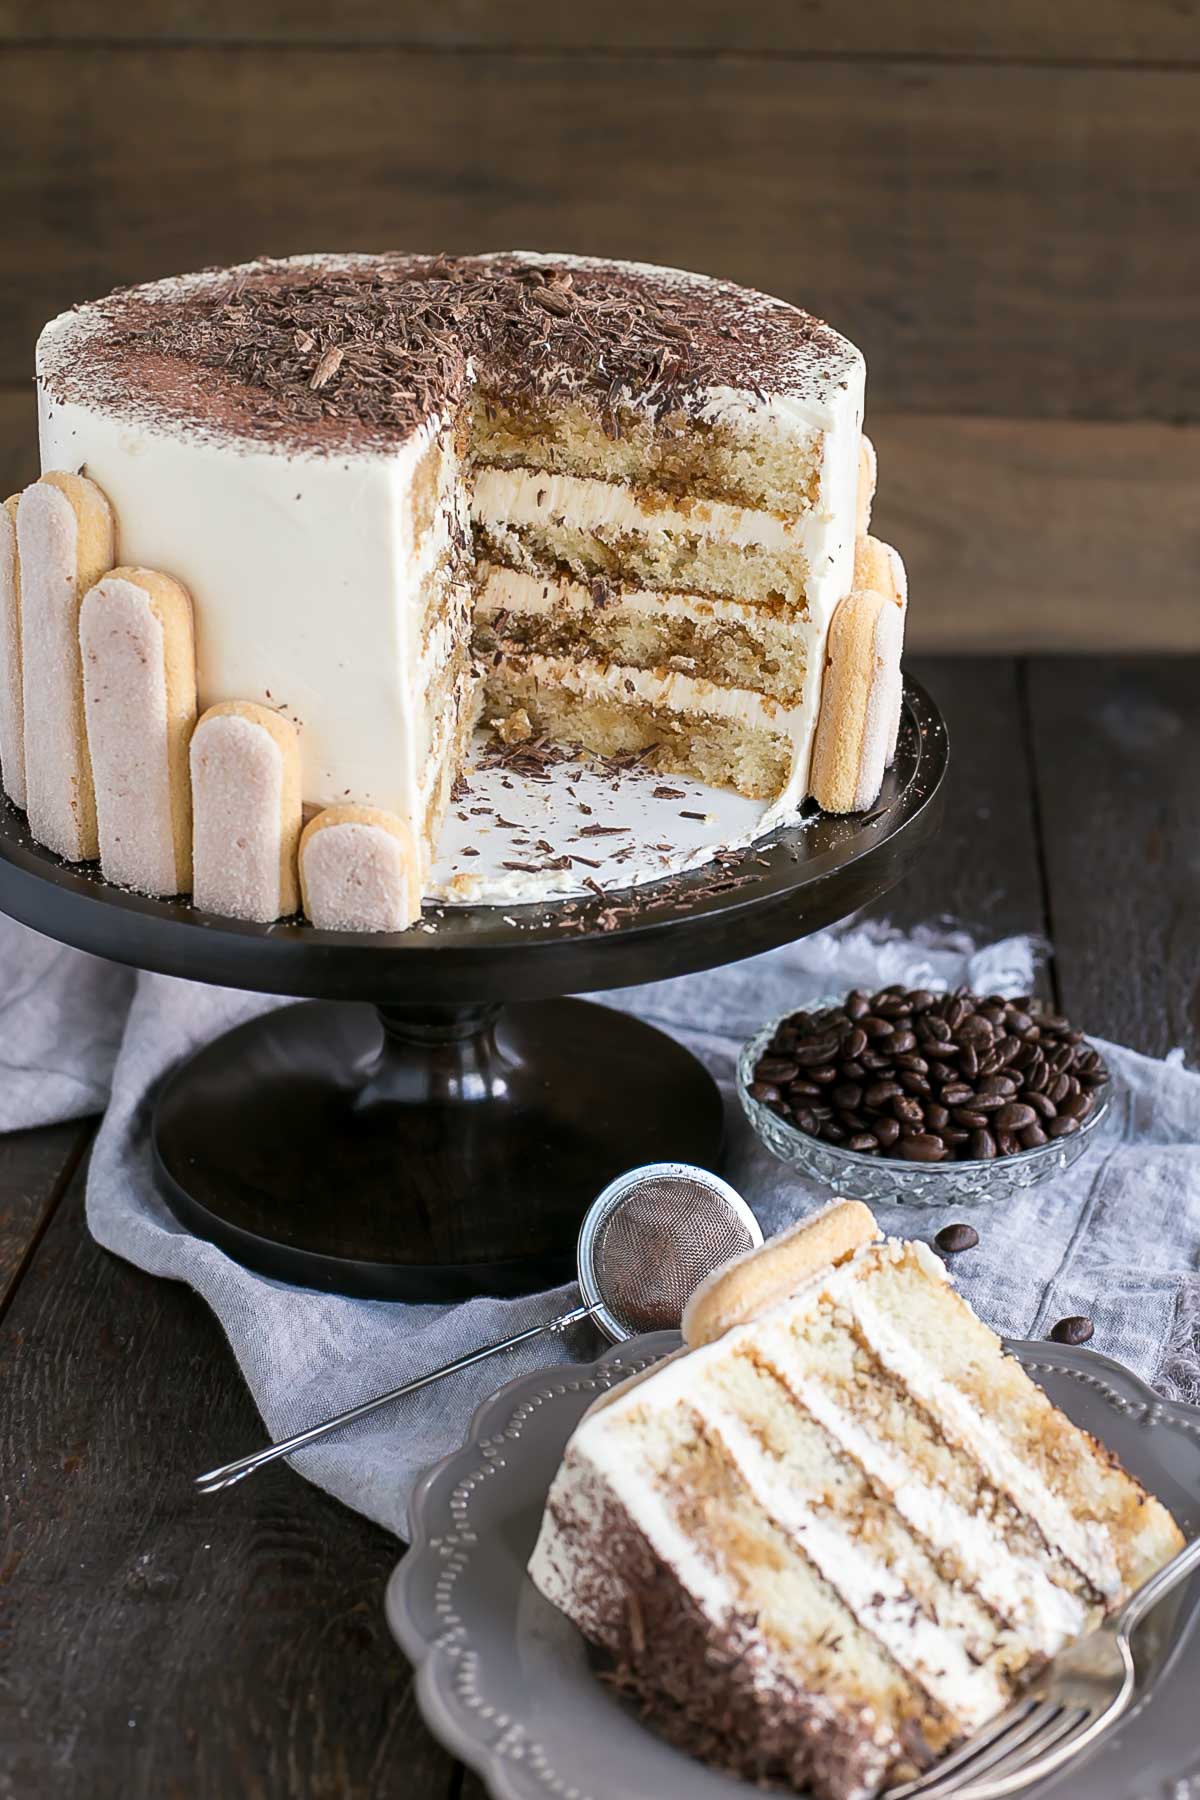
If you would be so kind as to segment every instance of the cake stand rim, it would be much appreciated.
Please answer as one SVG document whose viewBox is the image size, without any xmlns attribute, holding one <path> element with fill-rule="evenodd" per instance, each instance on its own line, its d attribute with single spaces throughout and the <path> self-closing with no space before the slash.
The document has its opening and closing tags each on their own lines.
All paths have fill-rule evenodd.
<svg viewBox="0 0 1200 1800">
<path fill-rule="evenodd" d="M 71 866 L 30 841 L 23 815 L 0 795 L 0 911 L 66 945 L 144 970 L 220 985 L 299 998 L 339 998 L 391 1003 L 533 998 L 627 986 L 712 967 L 794 940 L 842 918 L 893 886 L 938 827 L 950 748 L 945 720 L 921 683 L 905 676 L 900 761 L 908 764 L 903 785 L 882 805 L 846 821 L 850 839 L 800 862 L 791 852 L 809 825 L 770 834 L 746 853 L 774 857 L 768 873 L 716 894 L 703 885 L 712 863 L 670 880 L 684 884 L 685 895 L 665 906 L 660 898 L 665 882 L 609 892 L 592 901 L 549 898 L 539 903 L 446 908 L 434 930 L 391 935 L 325 932 L 294 921 L 255 925 L 199 913 L 186 902 L 155 900 L 105 883 L 94 866 Z M 630 921 L 606 928 L 597 922 L 602 914 L 632 906 Z M 523 926 L 522 915 L 548 915 L 558 923 Z M 747 924 L 759 926 L 751 942 L 737 932 Z"/>
</svg>

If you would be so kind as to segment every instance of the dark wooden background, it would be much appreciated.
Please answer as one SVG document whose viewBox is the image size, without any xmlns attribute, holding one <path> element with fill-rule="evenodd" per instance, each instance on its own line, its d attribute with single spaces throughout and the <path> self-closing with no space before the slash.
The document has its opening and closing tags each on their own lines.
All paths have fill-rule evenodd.
<svg viewBox="0 0 1200 1800">
<path fill-rule="evenodd" d="M 1200 318 L 1200 12 L 1196 0 L 1003 0 L 986 8 L 940 0 L 852 5 L 840 0 L 609 0 L 594 9 L 557 0 L 140 0 L 0 0 L 0 475 L 8 492 L 34 469 L 30 373 L 35 335 L 48 315 L 116 284 L 255 255 L 309 249 L 539 247 L 638 257 L 714 271 L 799 300 L 827 316 L 865 348 L 883 480 L 877 527 L 901 546 L 913 574 L 912 643 L 935 649 L 1200 648 Z"/>
</svg>

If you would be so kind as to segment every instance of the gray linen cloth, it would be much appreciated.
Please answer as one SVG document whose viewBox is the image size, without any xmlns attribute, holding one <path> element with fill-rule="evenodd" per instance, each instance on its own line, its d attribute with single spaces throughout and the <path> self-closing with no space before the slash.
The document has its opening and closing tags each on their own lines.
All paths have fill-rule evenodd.
<svg viewBox="0 0 1200 1800">
<path fill-rule="evenodd" d="M 154 1191 L 148 1143 L 149 1098 L 160 1075 L 191 1049 L 280 1001 L 117 969 L 0 920 L 0 962 L 10 989 L 0 1000 L 7 1082 L 0 1100 L 0 1130 L 84 1115 L 109 1102 L 92 1158 L 87 1195 L 88 1224 L 99 1243 L 148 1271 L 188 1282 L 217 1314 L 272 1439 L 278 1439 L 474 1348 L 553 1315 L 575 1299 L 573 1288 L 514 1300 L 481 1298 L 459 1305 L 411 1305 L 353 1300 L 289 1287 L 251 1273 L 180 1227 Z M 1179 1052 L 1162 1062 L 1107 1045 L 1119 1089 L 1114 1119 L 1073 1171 L 975 1218 L 982 1245 L 952 1262 L 955 1278 L 982 1316 L 1000 1332 L 1017 1337 L 1043 1337 L 1058 1318 L 1083 1312 L 1095 1319 L 1094 1347 L 1123 1362 L 1171 1396 L 1200 1400 L 1200 1076 L 1185 1069 Z M 727 968 L 597 997 L 671 1032 L 705 1062 L 722 1086 L 727 1114 L 726 1175 L 751 1203 L 768 1235 L 829 1198 L 782 1166 L 758 1145 L 731 1093 L 739 1045 L 766 1019 L 825 993 L 898 981 L 1016 993 L 1031 985 L 1036 946 L 1020 937 L 978 951 L 961 933 L 926 931 L 906 939 L 879 925 L 852 924 Z M 472 1411 L 503 1382 L 526 1370 L 596 1354 L 601 1340 L 585 1325 L 569 1338 L 544 1338 L 447 1380 L 296 1456 L 299 1473 L 402 1536 L 412 1485 L 423 1470 L 462 1442 Z M 918 1208 L 876 1208 L 889 1231 L 929 1237 L 947 1218 Z M 230 1427 L 228 1458 L 255 1449 Z"/>
</svg>

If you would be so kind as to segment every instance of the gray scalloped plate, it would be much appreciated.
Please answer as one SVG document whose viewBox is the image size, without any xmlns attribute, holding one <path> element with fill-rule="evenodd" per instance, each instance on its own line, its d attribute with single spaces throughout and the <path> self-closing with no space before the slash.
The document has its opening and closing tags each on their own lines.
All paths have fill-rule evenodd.
<svg viewBox="0 0 1200 1800">
<path fill-rule="evenodd" d="M 495 1800 L 744 1800 L 758 1790 L 698 1763 L 661 1741 L 593 1675 L 579 1632 L 535 1591 L 524 1572 L 550 1484 L 573 1426 L 597 1394 L 665 1353 L 678 1339 L 662 1332 L 618 1347 L 594 1363 L 553 1369 L 519 1378 L 502 1389 L 476 1413 L 465 1446 L 428 1473 L 413 1495 L 413 1544 L 391 1578 L 385 1603 L 390 1628 L 418 1671 L 416 1695 L 427 1725 L 445 1746 L 479 1773 Z M 1103 1355 L 1044 1343 L 1009 1345 L 1058 1406 L 1115 1451 L 1130 1471 L 1171 1508 L 1188 1537 L 1200 1533 L 1200 1409 L 1162 1401 L 1140 1380 Z M 1087 1764 L 1087 1800 L 1200 1800 L 1200 1582 L 1197 1577 L 1169 1617 L 1153 1621 L 1156 1638 L 1138 1649 L 1149 1671 L 1132 1712 Z M 1077 1796 L 1079 1769 L 1070 1767 L 1029 1794 Z"/>
</svg>

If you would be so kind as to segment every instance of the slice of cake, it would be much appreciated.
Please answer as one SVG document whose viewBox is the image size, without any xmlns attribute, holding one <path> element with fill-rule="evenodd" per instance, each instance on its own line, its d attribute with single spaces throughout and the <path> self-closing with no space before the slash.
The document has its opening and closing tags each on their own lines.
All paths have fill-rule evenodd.
<svg viewBox="0 0 1200 1800">
<path fill-rule="evenodd" d="M 898 696 L 899 625 L 876 639 L 840 684 L 825 682 L 832 618 L 857 581 L 875 469 L 861 432 L 865 367 L 860 352 L 821 321 L 782 301 L 701 276 L 631 264 L 508 252 L 480 257 L 326 256 L 264 262 L 127 289 L 52 320 L 37 346 L 41 449 L 46 471 L 84 469 L 114 508 L 122 561 L 167 571 L 193 596 L 199 705 L 251 704 L 279 710 L 298 730 L 305 806 L 358 805 L 392 814 L 415 847 L 417 892 L 426 885 L 438 833 L 476 722 L 522 717 L 522 729 L 601 754 L 629 754 L 767 802 L 761 830 L 792 819 L 813 787 L 812 752 L 824 690 L 837 717 L 825 722 L 853 766 L 829 803 L 870 804 L 890 758 L 896 722 L 880 702 L 881 731 L 861 728 L 871 692 Z"/>
<path fill-rule="evenodd" d="M 921 1243 L 882 1240 L 866 1207 L 843 1202 L 721 1273 L 693 1299 L 683 1325 L 689 1349 L 614 1391 L 589 1412 L 572 1438 L 550 1493 L 530 1572 L 538 1588 L 614 1659 L 614 1679 L 680 1747 L 753 1780 L 782 1781 L 833 1800 L 870 1795 L 923 1767 L 1002 1710 L 1027 1674 L 1118 1605 L 1183 1543 L 1170 1514 L 1054 1406 L 955 1291 L 941 1262 Z"/>
</svg>

